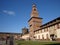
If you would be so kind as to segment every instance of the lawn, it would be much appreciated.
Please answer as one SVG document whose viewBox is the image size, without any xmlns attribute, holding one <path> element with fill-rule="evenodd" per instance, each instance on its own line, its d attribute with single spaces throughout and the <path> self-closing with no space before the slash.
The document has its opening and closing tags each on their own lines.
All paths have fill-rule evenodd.
<svg viewBox="0 0 60 45">
<path fill-rule="evenodd" d="M 49 42 L 51 41 L 47 42 L 43 41 L 45 42 L 37 41 L 16 41 L 17 45 L 60 45 L 60 43 L 58 42 Z"/>
</svg>

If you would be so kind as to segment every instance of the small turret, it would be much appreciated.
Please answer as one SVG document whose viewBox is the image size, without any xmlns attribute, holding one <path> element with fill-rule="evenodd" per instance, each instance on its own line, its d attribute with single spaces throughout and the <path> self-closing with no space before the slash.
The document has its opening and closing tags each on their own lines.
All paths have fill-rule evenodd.
<svg viewBox="0 0 60 45">
<path fill-rule="evenodd" d="M 23 29 L 22 27 L 22 33 L 23 35 L 28 33 L 28 31 L 29 33 L 28 28 L 24 27 Z"/>
</svg>

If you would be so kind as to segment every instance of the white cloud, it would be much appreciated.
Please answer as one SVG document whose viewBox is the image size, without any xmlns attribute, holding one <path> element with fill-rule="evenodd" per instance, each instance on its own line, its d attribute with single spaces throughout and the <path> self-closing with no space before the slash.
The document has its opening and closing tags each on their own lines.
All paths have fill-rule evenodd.
<svg viewBox="0 0 60 45">
<path fill-rule="evenodd" d="M 3 10 L 3 13 L 10 15 L 15 15 L 15 12 L 13 11 Z"/>
<path fill-rule="evenodd" d="M 7 10 L 3 10 L 3 13 L 7 13 Z"/>
</svg>

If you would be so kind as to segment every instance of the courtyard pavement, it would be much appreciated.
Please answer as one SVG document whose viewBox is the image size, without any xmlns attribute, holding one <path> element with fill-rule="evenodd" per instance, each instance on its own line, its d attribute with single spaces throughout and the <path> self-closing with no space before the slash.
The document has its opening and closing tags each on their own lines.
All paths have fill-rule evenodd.
<svg viewBox="0 0 60 45">
<path fill-rule="evenodd" d="M 7 44 L 6 44 L 6 40 L 2 40 L 4 41 L 0 40 L 0 45 L 6 45 L 10 45 L 9 39 L 7 42 Z M 14 41 L 14 45 L 18 45 L 15 43 Z"/>
<path fill-rule="evenodd" d="M 6 41 L 1 41 L 0 39 L 0 45 L 6 45 Z"/>
</svg>

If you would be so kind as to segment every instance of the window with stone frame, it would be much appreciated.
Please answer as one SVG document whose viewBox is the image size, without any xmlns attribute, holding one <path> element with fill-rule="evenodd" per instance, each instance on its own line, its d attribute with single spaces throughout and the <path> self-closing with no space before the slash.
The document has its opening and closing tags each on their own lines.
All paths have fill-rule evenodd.
<svg viewBox="0 0 60 45">
<path fill-rule="evenodd" d="M 37 34 L 37 30 L 35 33 Z"/>
<path fill-rule="evenodd" d="M 45 32 L 45 29 L 43 29 L 43 32 Z"/>
<path fill-rule="evenodd" d="M 52 25 L 51 28 L 52 32 L 54 30 Z"/>
<path fill-rule="evenodd" d="M 57 25 L 55 23 L 54 28 L 55 31 L 57 29 Z"/>
<path fill-rule="evenodd" d="M 54 24 L 52 27 L 52 30 L 54 30 Z"/>
<path fill-rule="evenodd" d="M 48 30 L 48 28 L 46 28 L 45 31 L 46 33 Z"/>
<path fill-rule="evenodd" d="M 42 30 L 39 31 L 42 33 Z"/>
<path fill-rule="evenodd" d="M 49 32 L 49 28 L 48 26 L 48 30 Z"/>
<path fill-rule="evenodd" d="M 37 32 L 38 34 L 38 31 Z"/>
<path fill-rule="evenodd" d="M 55 28 L 56 25 L 53 25 L 52 28 L 53 30 L 57 30 Z"/>
<path fill-rule="evenodd" d="M 36 32 L 35 33 L 36 35 Z"/>
<path fill-rule="evenodd" d="M 31 24 L 30 27 L 32 26 Z"/>
<path fill-rule="evenodd" d="M 42 29 L 42 32 L 44 32 L 44 29 Z"/>
<path fill-rule="evenodd" d="M 38 39 L 40 39 L 40 35 L 38 35 Z"/>
<path fill-rule="evenodd" d="M 48 28 L 47 26 L 47 30 L 48 32 Z"/>
<path fill-rule="evenodd" d="M 45 32 L 47 32 L 47 28 L 45 28 Z"/>
<path fill-rule="evenodd" d="M 37 32 L 34 33 L 37 34 Z"/>
<path fill-rule="evenodd" d="M 60 27 L 58 22 L 57 27 L 58 30 Z"/>
<path fill-rule="evenodd" d="M 38 32 L 39 34 L 39 29 Z"/>
<path fill-rule="evenodd" d="M 38 36 L 35 36 L 35 40 L 37 37 Z"/>
<path fill-rule="evenodd" d="M 41 33 L 41 30 L 39 30 L 39 33 Z"/>
<path fill-rule="evenodd" d="M 53 34 L 54 32 L 54 26 L 55 25 L 51 26 L 50 25 L 49 32 Z"/>
<path fill-rule="evenodd" d="M 52 32 L 52 27 L 50 25 L 49 30 L 49 32 Z"/>
<path fill-rule="evenodd" d="M 42 34 L 42 29 L 41 32 Z"/>
</svg>

